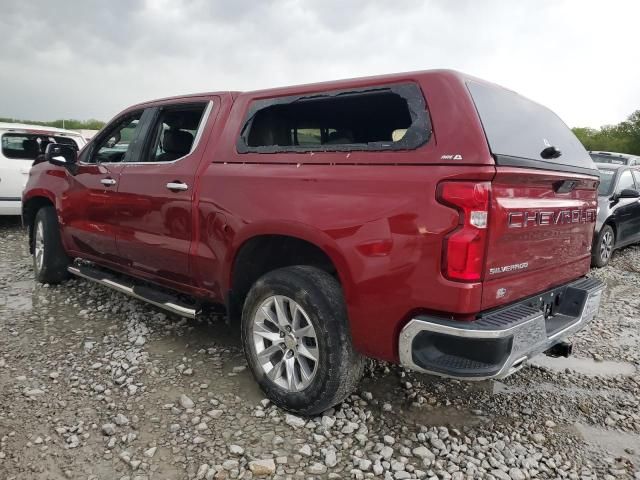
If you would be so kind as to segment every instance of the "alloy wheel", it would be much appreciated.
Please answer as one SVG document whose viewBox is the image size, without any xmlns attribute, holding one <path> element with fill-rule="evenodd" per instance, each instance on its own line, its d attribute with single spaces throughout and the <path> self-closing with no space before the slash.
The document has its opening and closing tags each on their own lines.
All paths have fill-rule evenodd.
<svg viewBox="0 0 640 480">
<path fill-rule="evenodd" d="M 44 238 L 44 228 L 42 222 L 38 222 L 36 227 L 34 247 L 34 254 L 36 267 L 39 272 L 42 269 L 44 260 L 44 253 L 45 249 Z"/>
<path fill-rule="evenodd" d="M 307 314 L 299 304 L 289 297 L 274 294 L 263 301 L 254 314 L 251 327 L 253 340 L 258 363 L 269 379 L 283 389 L 289 392 L 300 392 L 310 385 L 318 370 L 319 354 L 318 342 L 316 332 Z"/>
<path fill-rule="evenodd" d="M 613 247 L 613 235 L 611 231 L 606 231 L 603 236 L 600 247 L 600 255 L 602 262 L 606 263 L 610 258 L 612 253 Z"/>
</svg>

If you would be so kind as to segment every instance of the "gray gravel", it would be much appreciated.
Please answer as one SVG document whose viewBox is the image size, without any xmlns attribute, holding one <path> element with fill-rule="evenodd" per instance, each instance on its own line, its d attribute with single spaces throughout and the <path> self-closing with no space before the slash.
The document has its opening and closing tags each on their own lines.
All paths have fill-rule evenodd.
<svg viewBox="0 0 640 480">
<path fill-rule="evenodd" d="M 640 298 L 640 247 L 630 247 L 616 254 L 611 266 L 592 273 L 609 284 L 598 318 L 574 342 L 575 358 L 552 360 L 544 357 L 502 382 L 465 383 L 416 374 L 388 364 L 371 361 L 359 390 L 340 406 L 312 419 L 293 416 L 269 404 L 246 371 L 237 329 L 226 326 L 222 318 L 213 315 L 198 322 L 170 316 L 135 300 L 77 279 L 58 287 L 34 284 L 23 231 L 18 222 L 2 219 L 0 227 L 0 479 L 98 479 L 355 478 L 418 479 L 640 478 L 640 332 L 638 325 Z"/>
</svg>

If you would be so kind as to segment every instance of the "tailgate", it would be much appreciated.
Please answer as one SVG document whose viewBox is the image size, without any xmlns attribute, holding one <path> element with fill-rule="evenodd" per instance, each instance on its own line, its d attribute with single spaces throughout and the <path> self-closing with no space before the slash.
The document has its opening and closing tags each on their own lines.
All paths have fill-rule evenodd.
<svg viewBox="0 0 640 480">
<path fill-rule="evenodd" d="M 483 280 L 482 309 L 490 308 L 529 296 L 585 275 L 589 271 L 592 237 L 597 214 L 597 170 L 590 156 L 566 124 L 552 111 L 512 91 L 485 82 L 469 81 L 467 86 L 474 102 L 496 165 L 496 175 L 491 185 L 485 265 Z"/>
<path fill-rule="evenodd" d="M 507 167 L 497 167 L 497 172 L 492 184 L 482 306 L 485 309 L 516 300 L 564 283 L 586 274 L 589 270 L 593 231 L 597 213 L 597 180 L 589 176 L 548 171 Z"/>
</svg>

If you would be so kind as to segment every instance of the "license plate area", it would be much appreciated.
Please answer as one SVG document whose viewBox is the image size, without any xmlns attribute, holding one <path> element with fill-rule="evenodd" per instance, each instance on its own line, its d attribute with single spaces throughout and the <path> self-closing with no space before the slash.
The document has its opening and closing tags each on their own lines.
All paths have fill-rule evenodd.
<svg viewBox="0 0 640 480">
<path fill-rule="evenodd" d="M 560 314 L 571 316 L 578 316 L 581 310 L 588 293 L 587 291 L 565 286 L 551 290 L 532 298 L 527 302 L 528 306 L 536 309 L 543 313 L 546 320 Z"/>
</svg>

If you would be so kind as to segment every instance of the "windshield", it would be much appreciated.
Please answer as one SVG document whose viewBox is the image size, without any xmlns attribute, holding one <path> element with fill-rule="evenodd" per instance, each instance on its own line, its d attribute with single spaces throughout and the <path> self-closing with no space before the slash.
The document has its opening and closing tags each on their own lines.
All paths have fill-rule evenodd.
<svg viewBox="0 0 640 480">
<path fill-rule="evenodd" d="M 599 163 L 613 164 L 622 165 L 627 165 L 628 159 L 621 157 L 613 156 L 609 155 L 595 154 L 590 154 L 594 162 Z"/>
<path fill-rule="evenodd" d="M 574 134 L 560 118 L 550 110 L 514 92 L 496 86 L 470 81 L 467 85 L 477 109 L 492 153 L 498 157 L 497 163 L 506 162 L 510 158 L 523 159 L 540 164 L 540 167 L 559 166 L 592 170 L 596 168 L 585 149 Z M 543 156 L 542 151 L 552 146 L 561 151 L 561 156 Z"/>
<path fill-rule="evenodd" d="M 10 159 L 29 160 L 35 160 L 40 154 L 44 154 L 47 145 L 51 143 L 56 143 L 72 145 L 80 148 L 82 144 L 81 140 L 76 141 L 71 137 L 66 137 L 57 135 L 20 133 L 5 133 L 2 137 L 1 146 L 3 156 Z"/>
<path fill-rule="evenodd" d="M 616 170 L 608 169 L 600 169 L 599 172 L 600 179 L 600 183 L 598 188 L 598 192 L 599 196 L 606 196 L 610 194 L 613 186 Z"/>
</svg>

